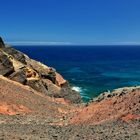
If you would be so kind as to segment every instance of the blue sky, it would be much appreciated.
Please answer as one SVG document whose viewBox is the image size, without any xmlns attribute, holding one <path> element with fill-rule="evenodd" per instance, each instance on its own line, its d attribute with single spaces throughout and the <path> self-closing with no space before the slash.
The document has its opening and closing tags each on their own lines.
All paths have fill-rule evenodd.
<svg viewBox="0 0 140 140">
<path fill-rule="evenodd" d="M 52 44 L 114 44 L 140 44 L 140 0 L 0 0 L 0 6 L 1 4 L 0 12 L 1 16 L 0 17 L 0 35 L 4 37 L 7 42 L 12 42 L 31 43 L 36 42 Z"/>
</svg>

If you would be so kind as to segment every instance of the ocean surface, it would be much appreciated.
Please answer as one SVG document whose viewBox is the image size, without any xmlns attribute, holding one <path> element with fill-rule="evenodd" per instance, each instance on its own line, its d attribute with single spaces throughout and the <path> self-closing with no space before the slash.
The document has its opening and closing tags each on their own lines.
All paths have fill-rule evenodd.
<svg viewBox="0 0 140 140">
<path fill-rule="evenodd" d="M 140 46 L 13 46 L 17 49 L 25 53 L 30 57 L 47 65 L 53 67 L 60 73 L 64 76 L 63 77 L 69 81 L 73 89 L 79 91 L 84 101 L 88 101 L 89 99 L 98 95 L 102 92 L 109 90 L 126 86 L 140 85 Z"/>
</svg>

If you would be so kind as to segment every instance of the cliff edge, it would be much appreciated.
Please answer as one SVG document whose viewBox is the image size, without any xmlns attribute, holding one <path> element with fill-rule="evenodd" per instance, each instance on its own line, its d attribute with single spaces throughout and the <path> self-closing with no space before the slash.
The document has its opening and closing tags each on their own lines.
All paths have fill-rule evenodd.
<svg viewBox="0 0 140 140">
<path fill-rule="evenodd" d="M 11 80 L 21 83 L 21 84 L 30 86 L 30 87 L 39 92 L 48 96 L 59 98 L 63 98 L 69 102 L 74 103 L 80 103 L 81 101 L 81 99 L 80 94 L 75 91 L 73 91 L 66 80 L 58 73 L 56 71 L 54 68 L 47 66 L 41 63 L 31 59 L 26 55 L 21 52 L 16 50 L 13 48 L 9 46 L 6 46 L 3 41 L 1 37 L 0 39 L 0 75 L 2 75 L 6 77 Z"/>
</svg>

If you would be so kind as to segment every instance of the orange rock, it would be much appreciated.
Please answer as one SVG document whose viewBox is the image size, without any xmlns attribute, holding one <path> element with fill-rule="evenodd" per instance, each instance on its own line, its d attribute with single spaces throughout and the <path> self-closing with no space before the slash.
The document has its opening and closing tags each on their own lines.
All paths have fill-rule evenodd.
<svg viewBox="0 0 140 140">
<path fill-rule="evenodd" d="M 66 84 L 67 81 L 64 79 L 63 78 L 59 73 L 55 72 L 56 76 L 56 84 L 61 87 L 62 86 L 65 84 Z"/>
<path fill-rule="evenodd" d="M 140 114 L 127 114 L 126 116 L 122 117 L 122 120 L 126 122 L 128 122 L 133 119 L 140 119 Z"/>
<path fill-rule="evenodd" d="M 86 107 L 84 107 L 78 111 L 70 121 L 70 123 L 75 124 L 101 124 L 102 122 L 109 121 L 117 119 L 121 119 L 125 121 L 128 121 L 132 119 L 139 118 L 140 118 L 140 115 L 133 115 L 139 110 L 140 106 L 140 89 L 138 88 L 137 88 L 132 91 L 128 92 L 127 91 L 130 89 L 126 90 L 126 92 L 127 93 L 120 96 L 119 97 L 117 93 L 116 96 L 114 96 L 110 98 L 106 98 L 100 101 L 91 103 Z M 129 115 L 126 115 L 127 114 Z M 125 117 L 122 117 L 123 116 Z"/>
<path fill-rule="evenodd" d="M 29 113 L 30 111 L 28 108 L 22 105 L 18 105 L 12 104 L 11 105 L 6 103 L 7 102 L 1 102 L 0 105 L 0 113 L 3 114 L 11 115 L 15 115 L 19 113 L 23 114 L 24 113 Z"/>
<path fill-rule="evenodd" d="M 70 102 L 70 101 L 63 98 L 56 98 L 55 100 L 60 103 L 63 104 L 69 104 Z"/>
</svg>

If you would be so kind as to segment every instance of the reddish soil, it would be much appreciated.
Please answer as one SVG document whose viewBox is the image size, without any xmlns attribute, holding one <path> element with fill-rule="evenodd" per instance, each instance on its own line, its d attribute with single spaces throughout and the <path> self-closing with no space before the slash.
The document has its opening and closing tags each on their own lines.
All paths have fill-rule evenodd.
<svg viewBox="0 0 140 140">
<path fill-rule="evenodd" d="M 72 124 L 100 124 L 106 121 L 113 120 L 121 118 L 125 121 L 135 118 L 134 119 L 139 117 L 140 115 L 140 110 L 139 112 L 140 104 L 140 88 L 136 89 L 129 93 L 120 96 L 116 96 L 99 101 L 91 102 L 88 106 L 82 105 L 83 104 L 79 105 L 70 104 L 69 101 L 62 98 L 53 98 L 43 95 L 27 86 L 22 86 L 24 85 L 12 81 L 7 79 L 2 76 L 0 76 L 0 101 L 1 99 L 0 108 L 0 113 L 3 114 L 13 115 L 18 114 L 28 114 L 32 113 L 41 114 L 46 114 L 53 118 L 55 114 L 56 116 L 54 117 L 63 118 L 65 115 L 67 118 L 67 123 Z M 61 125 L 63 122 L 62 120 Z"/>
<path fill-rule="evenodd" d="M 94 102 L 90 104 L 87 107 L 83 108 L 80 110 L 78 112 L 70 121 L 70 123 L 75 124 L 75 123 L 78 124 L 99 124 L 103 122 L 111 120 L 121 118 L 122 116 L 126 116 L 128 117 L 122 119 L 124 120 L 128 120 L 128 118 L 134 119 L 139 117 L 137 116 L 140 116 L 140 89 L 133 90 L 135 91 L 125 94 L 121 96 L 115 96 L 111 98 L 106 99 L 99 102 Z M 127 115 L 131 113 L 133 113 L 133 117 L 129 115 Z"/>
<path fill-rule="evenodd" d="M 43 139 L 53 140 L 57 139 L 64 140 L 79 140 L 81 139 L 86 140 L 90 139 L 97 140 L 104 139 L 108 140 L 113 139 L 129 139 L 138 140 L 139 136 L 140 129 L 140 122 L 139 124 L 140 116 L 140 89 L 136 88 L 131 92 L 125 94 L 113 96 L 114 97 L 104 99 L 100 101 L 95 101 L 88 104 L 77 104 L 79 105 L 69 103 L 66 99 L 60 98 L 49 97 L 42 94 L 36 91 L 29 87 L 10 80 L 0 75 L 0 134 L 0 138 L 5 139 L 18 139 L 16 140 L 25 139 Z"/>
</svg>

